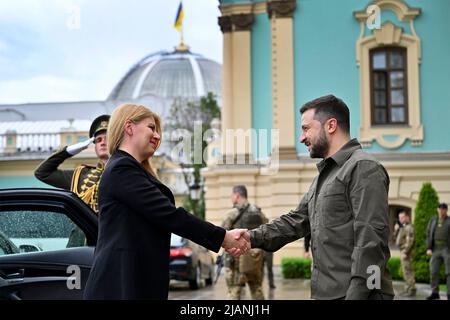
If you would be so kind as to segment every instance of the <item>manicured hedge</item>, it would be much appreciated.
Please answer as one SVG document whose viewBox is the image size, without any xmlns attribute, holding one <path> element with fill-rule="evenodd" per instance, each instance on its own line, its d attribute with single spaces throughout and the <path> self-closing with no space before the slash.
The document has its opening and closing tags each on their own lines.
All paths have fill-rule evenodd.
<svg viewBox="0 0 450 320">
<path fill-rule="evenodd" d="M 281 266 L 283 277 L 287 279 L 296 278 L 300 278 L 311 279 L 311 261 L 312 260 L 298 257 L 284 257 L 281 261 Z"/>
<path fill-rule="evenodd" d="M 283 277 L 287 279 L 295 278 L 299 278 L 310 279 L 311 275 L 311 261 L 312 260 L 298 257 L 284 257 L 281 261 L 281 266 Z M 393 280 L 403 280 L 403 275 L 402 275 L 400 258 L 396 257 L 391 257 L 388 263 L 388 267 L 391 274 Z"/>
<path fill-rule="evenodd" d="M 403 280 L 403 276 L 402 271 L 400 258 L 396 257 L 391 257 L 388 261 L 388 268 L 390 272 L 391 276 L 393 280 Z"/>
</svg>

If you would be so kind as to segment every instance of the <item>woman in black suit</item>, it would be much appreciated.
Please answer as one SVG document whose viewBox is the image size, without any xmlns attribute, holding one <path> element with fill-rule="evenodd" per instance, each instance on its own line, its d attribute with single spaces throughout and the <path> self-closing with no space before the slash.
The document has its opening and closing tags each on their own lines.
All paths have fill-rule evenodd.
<svg viewBox="0 0 450 320">
<path fill-rule="evenodd" d="M 173 195 L 169 189 L 159 181 L 149 161 L 161 143 L 161 129 L 160 118 L 143 105 L 125 104 L 118 107 L 112 114 L 107 132 L 108 146 L 111 157 L 107 164 L 99 186 L 99 232 L 93 265 L 84 293 L 85 299 L 167 299 L 169 284 L 169 261 L 171 232 L 187 238 L 217 253 L 221 246 L 236 255 L 250 247 L 240 236 L 245 230 L 228 231 L 196 217 L 182 208 L 175 208 Z"/>
</svg>

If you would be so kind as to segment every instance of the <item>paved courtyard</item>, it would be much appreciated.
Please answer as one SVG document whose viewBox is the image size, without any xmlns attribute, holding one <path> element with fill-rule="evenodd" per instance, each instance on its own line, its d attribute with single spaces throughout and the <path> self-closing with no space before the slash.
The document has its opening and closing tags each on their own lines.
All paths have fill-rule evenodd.
<svg viewBox="0 0 450 320">
<path fill-rule="evenodd" d="M 268 285 L 266 277 L 263 284 L 264 293 L 267 299 L 272 300 L 306 300 L 310 299 L 310 281 L 303 279 L 283 279 L 281 273 L 280 267 L 274 267 L 275 281 L 276 288 L 271 290 Z M 227 300 L 227 290 L 223 271 L 217 283 L 213 286 L 203 286 L 198 290 L 190 290 L 186 282 L 171 282 L 169 300 Z M 403 291 L 403 282 L 395 281 L 394 288 L 396 295 L 395 300 L 424 300 L 430 293 L 430 289 L 428 284 L 417 284 L 417 293 L 416 297 L 400 297 L 399 293 Z M 249 300 L 251 295 L 246 287 L 242 299 Z M 447 300 L 445 292 L 441 292 L 441 299 Z"/>
</svg>

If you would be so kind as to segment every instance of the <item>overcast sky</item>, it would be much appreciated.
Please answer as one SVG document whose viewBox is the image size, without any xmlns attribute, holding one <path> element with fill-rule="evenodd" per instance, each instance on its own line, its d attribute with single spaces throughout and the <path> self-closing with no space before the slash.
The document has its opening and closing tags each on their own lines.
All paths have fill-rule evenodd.
<svg viewBox="0 0 450 320">
<path fill-rule="evenodd" d="M 171 50 L 179 43 L 180 37 L 173 25 L 180 0 L 8 0 L 0 0 L 0 103 L 53 102 L 91 100 L 105 100 L 115 85 L 133 64 L 150 53 L 161 50 Z M 185 43 L 190 46 L 193 51 L 222 64 L 222 35 L 216 19 L 220 14 L 217 0 L 183 0 L 185 16 L 183 22 Z"/>
</svg>

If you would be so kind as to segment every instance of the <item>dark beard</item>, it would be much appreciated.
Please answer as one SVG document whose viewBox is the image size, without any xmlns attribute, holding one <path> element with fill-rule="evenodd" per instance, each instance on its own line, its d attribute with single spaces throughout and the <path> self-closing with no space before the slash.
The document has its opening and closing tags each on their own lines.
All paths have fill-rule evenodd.
<svg viewBox="0 0 450 320">
<path fill-rule="evenodd" d="M 311 147 L 310 156 L 312 158 L 324 158 L 325 154 L 328 153 L 329 147 L 329 143 L 326 136 L 325 132 L 322 127 L 317 140 L 313 146 Z"/>
</svg>

